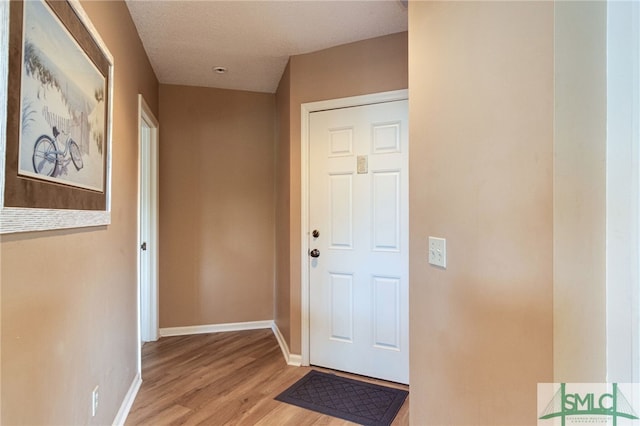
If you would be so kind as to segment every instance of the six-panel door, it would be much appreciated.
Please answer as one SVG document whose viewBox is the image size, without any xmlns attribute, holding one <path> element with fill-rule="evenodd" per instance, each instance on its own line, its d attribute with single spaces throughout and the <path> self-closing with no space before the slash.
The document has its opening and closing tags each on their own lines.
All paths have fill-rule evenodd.
<svg viewBox="0 0 640 426">
<path fill-rule="evenodd" d="M 310 258 L 310 364 L 408 384 L 408 353 L 408 147 L 407 100 L 311 113 L 310 119 L 309 208 L 310 230 L 318 230 L 318 238 L 310 234 L 309 248 L 319 250 L 319 256 Z"/>
</svg>

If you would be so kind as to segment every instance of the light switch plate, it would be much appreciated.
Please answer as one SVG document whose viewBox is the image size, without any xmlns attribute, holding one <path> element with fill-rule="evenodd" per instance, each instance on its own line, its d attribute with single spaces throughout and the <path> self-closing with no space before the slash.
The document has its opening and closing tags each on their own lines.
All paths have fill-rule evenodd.
<svg viewBox="0 0 640 426">
<path fill-rule="evenodd" d="M 429 262 L 430 264 L 444 268 L 446 268 L 446 239 L 442 238 L 432 237 L 428 237 Z"/>
<path fill-rule="evenodd" d="M 359 155 L 361 156 L 357 156 L 357 173 L 360 174 L 367 174 L 368 172 L 368 157 L 365 155 Z"/>
</svg>

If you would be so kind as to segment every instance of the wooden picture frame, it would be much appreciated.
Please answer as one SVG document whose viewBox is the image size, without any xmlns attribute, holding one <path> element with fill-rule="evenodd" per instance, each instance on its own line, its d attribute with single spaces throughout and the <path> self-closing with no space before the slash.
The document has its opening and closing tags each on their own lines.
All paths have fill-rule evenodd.
<svg viewBox="0 0 640 426">
<path fill-rule="evenodd" d="M 78 1 L 29 0 L 23 1 L 0 2 L 0 150 L 0 233 L 8 233 L 106 225 L 110 222 L 111 140 L 113 97 L 113 58 Z"/>
</svg>

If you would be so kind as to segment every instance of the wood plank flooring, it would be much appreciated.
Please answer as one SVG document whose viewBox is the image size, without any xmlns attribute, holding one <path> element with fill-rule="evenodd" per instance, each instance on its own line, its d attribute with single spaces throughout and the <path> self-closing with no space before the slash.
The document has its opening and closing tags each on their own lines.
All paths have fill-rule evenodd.
<svg viewBox="0 0 640 426">
<path fill-rule="evenodd" d="M 127 419 L 126 425 L 287 425 L 347 425 L 352 423 L 274 400 L 276 396 L 306 374 L 311 368 L 288 366 L 285 362 L 277 341 L 271 330 L 257 330 L 162 338 L 156 342 L 147 343 L 143 346 L 142 367 L 143 382 Z M 393 426 L 409 425 L 409 397 L 395 418 Z M 344 376 L 409 390 L 406 386 L 334 372 Z"/>
</svg>

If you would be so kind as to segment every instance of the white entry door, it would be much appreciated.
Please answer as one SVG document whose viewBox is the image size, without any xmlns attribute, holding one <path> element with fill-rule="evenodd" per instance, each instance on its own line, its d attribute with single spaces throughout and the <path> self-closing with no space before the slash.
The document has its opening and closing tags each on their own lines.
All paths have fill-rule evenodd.
<svg viewBox="0 0 640 426">
<path fill-rule="evenodd" d="M 310 261 L 309 281 L 310 364 L 402 383 L 409 383 L 408 244 L 408 102 L 405 100 L 311 113 L 309 124 L 310 137 L 309 156 L 309 232 Z"/>
</svg>

